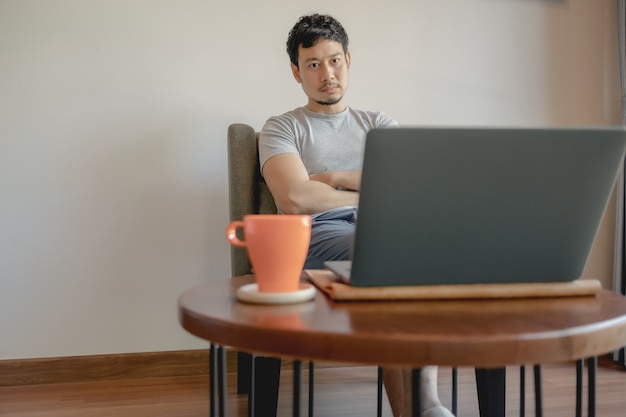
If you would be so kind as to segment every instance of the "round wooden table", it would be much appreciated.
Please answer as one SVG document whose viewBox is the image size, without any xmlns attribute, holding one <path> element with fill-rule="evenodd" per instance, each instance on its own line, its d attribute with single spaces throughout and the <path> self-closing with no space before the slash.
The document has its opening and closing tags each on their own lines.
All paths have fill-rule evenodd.
<svg viewBox="0 0 626 417">
<path fill-rule="evenodd" d="M 334 302 L 320 292 L 309 302 L 290 305 L 255 305 L 238 301 L 235 294 L 238 287 L 253 281 L 253 276 L 243 276 L 203 284 L 182 294 L 178 301 L 180 323 L 188 332 L 213 343 L 255 353 L 300 359 L 418 368 L 427 365 L 456 367 L 497 368 L 512 365 L 536 364 L 579 360 L 604 354 L 626 345 L 626 298 L 603 289 L 596 296 L 495 300 Z"/>
</svg>

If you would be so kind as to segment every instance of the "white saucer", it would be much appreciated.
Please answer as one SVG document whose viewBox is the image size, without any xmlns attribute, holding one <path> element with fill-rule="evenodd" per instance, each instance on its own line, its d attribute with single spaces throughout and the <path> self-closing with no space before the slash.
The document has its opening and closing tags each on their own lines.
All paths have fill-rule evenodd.
<svg viewBox="0 0 626 417">
<path fill-rule="evenodd" d="M 301 283 L 299 290 L 293 292 L 279 293 L 259 292 L 257 283 L 252 283 L 241 286 L 237 291 L 236 295 L 239 300 L 251 303 L 262 304 L 287 304 L 298 303 L 310 300 L 315 296 L 316 292 L 315 287 L 306 283 Z"/>
</svg>

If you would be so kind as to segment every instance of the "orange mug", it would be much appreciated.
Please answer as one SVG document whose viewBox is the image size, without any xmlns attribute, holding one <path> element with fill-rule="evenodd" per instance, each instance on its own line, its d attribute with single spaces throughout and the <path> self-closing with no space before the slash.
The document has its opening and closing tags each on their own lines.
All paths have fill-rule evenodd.
<svg viewBox="0 0 626 417">
<path fill-rule="evenodd" d="M 294 292 L 298 290 L 303 269 L 309 247 L 311 231 L 311 217 L 307 215 L 258 214 L 244 216 L 242 221 L 233 221 L 226 227 L 226 236 L 231 245 L 246 248 L 255 276 L 259 292 L 271 292 L 275 293 Z M 236 232 L 239 228 L 243 229 L 244 239 L 238 239 Z"/>
</svg>

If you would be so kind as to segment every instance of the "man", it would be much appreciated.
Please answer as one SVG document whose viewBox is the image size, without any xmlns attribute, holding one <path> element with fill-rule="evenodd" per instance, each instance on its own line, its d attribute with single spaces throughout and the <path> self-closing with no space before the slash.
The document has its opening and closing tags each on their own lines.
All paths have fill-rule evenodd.
<svg viewBox="0 0 626 417">
<path fill-rule="evenodd" d="M 293 76 L 301 86 L 308 99 L 307 105 L 269 119 L 260 133 L 259 152 L 261 171 L 281 213 L 288 214 L 310 214 L 312 218 L 311 242 L 305 268 L 323 268 L 323 261 L 349 259 L 356 222 L 364 145 L 367 132 L 373 128 L 397 126 L 396 122 L 380 112 L 363 111 L 348 107 L 345 100 L 350 64 L 347 35 L 341 24 L 331 16 L 314 14 L 301 17 L 289 33 L 287 47 Z M 394 416 L 409 416 L 411 403 L 403 392 L 410 393 L 410 374 L 399 369 L 385 371 L 384 379 Z M 426 416 L 453 416 L 439 401 L 436 386 L 437 368 L 427 367 L 422 372 L 424 390 L 422 396 Z"/>
<path fill-rule="evenodd" d="M 287 45 L 293 76 L 302 87 L 308 98 L 307 105 L 268 120 L 261 132 L 259 152 L 263 175 L 275 199 L 279 211 L 288 214 L 313 214 L 312 237 L 306 268 L 321 268 L 326 260 L 348 259 L 352 242 L 360 182 L 365 135 L 371 128 L 394 126 L 395 122 L 381 113 L 369 112 L 353 109 L 346 105 L 344 95 L 348 86 L 348 72 L 350 65 L 350 54 L 348 50 L 348 38 L 342 26 L 330 16 L 313 15 L 302 17 L 289 34 Z"/>
</svg>

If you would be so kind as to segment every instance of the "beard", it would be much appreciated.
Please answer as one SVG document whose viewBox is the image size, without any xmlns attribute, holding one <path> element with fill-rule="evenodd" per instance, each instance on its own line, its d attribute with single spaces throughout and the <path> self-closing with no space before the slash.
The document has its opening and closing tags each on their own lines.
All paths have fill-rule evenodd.
<svg viewBox="0 0 626 417">
<path fill-rule="evenodd" d="M 339 98 L 331 100 L 324 101 L 320 101 L 316 100 L 316 103 L 320 105 L 327 106 L 331 106 L 336 104 L 342 100 L 344 96 L 340 96 Z"/>
</svg>

